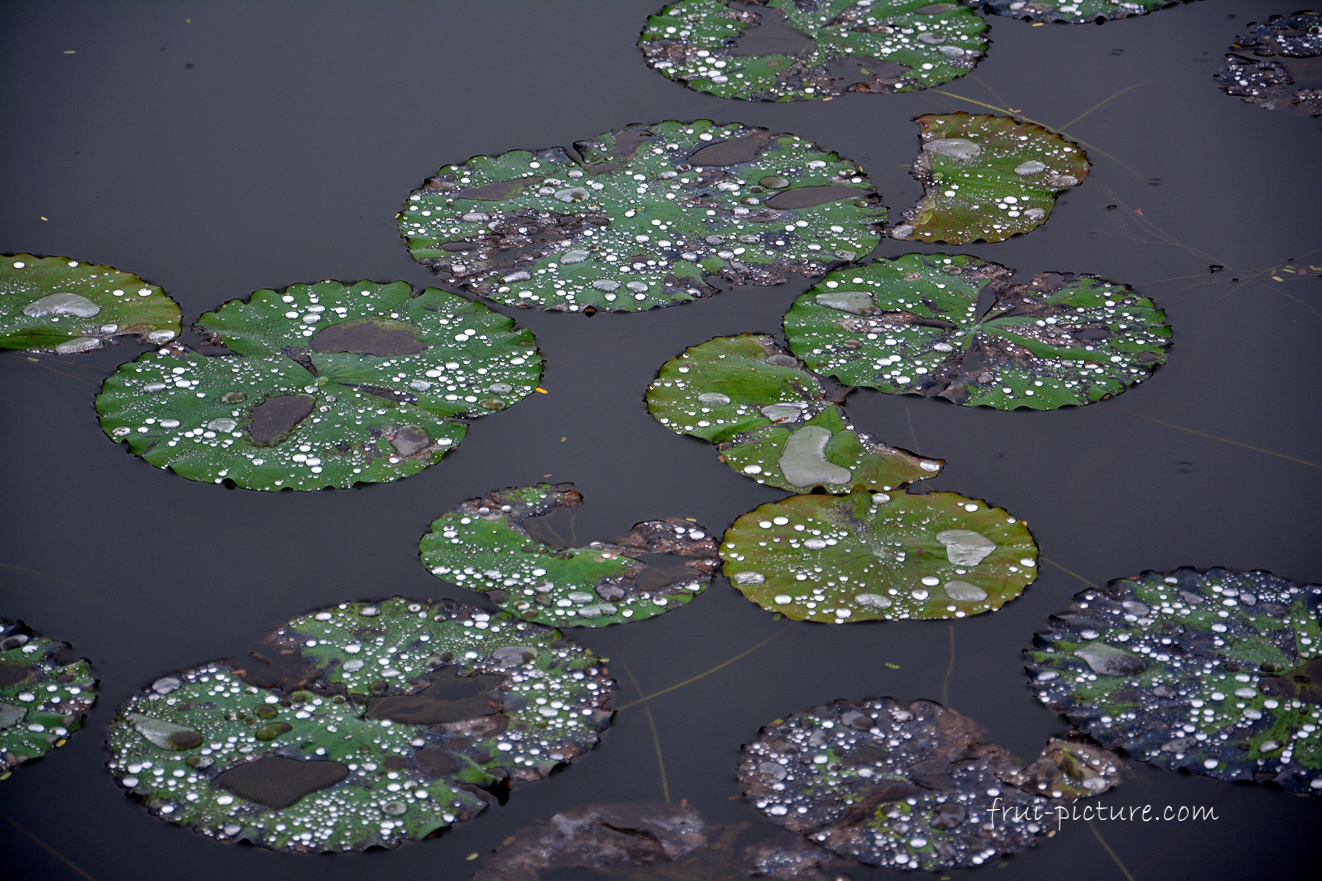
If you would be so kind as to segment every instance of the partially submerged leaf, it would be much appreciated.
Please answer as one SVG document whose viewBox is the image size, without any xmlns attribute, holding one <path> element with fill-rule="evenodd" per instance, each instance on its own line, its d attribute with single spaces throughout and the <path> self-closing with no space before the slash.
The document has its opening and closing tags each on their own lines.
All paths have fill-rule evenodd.
<svg viewBox="0 0 1322 881">
<path fill-rule="evenodd" d="M 774 134 L 765 129 L 702 120 L 631 126 L 565 147 L 475 157 L 461 165 L 446 165 L 408 198 L 398 224 L 412 254 L 449 283 L 508 305 L 564 311 L 638 311 L 713 295 L 720 284 L 770 285 L 821 274 L 839 263 L 859 258 L 876 245 L 886 209 L 857 165 L 791 134 Z"/>
<path fill-rule="evenodd" d="M 612 713 L 605 708 L 615 689 L 599 662 L 555 630 L 450 601 L 409 601 L 397 597 L 380 603 L 346 603 L 296 618 L 269 634 L 249 657 L 204 665 L 159 680 L 124 703 L 109 729 L 110 769 L 120 786 L 143 801 L 153 814 L 222 841 L 244 841 L 277 850 L 312 852 L 358 850 L 423 838 L 482 811 L 491 800 L 505 801 L 511 786 L 541 779 L 557 767 L 576 760 L 595 744 Z"/>
<path fill-rule="evenodd" d="M 395 480 L 428 467 L 461 442 L 470 419 L 507 408 L 533 392 L 541 373 L 541 359 L 530 331 L 515 331 L 511 320 L 479 304 L 431 287 L 415 297 L 405 281 L 386 285 L 365 281 L 350 285 L 327 281 L 253 293 L 250 301 L 233 301 L 199 319 L 199 328 L 227 354 L 214 356 L 171 346 L 124 365 L 108 379 L 96 403 L 104 432 L 157 467 L 167 467 L 190 479 L 219 483 L 229 480 L 244 488 L 307 490 Z"/>
<path fill-rule="evenodd" d="M 1145 14 L 1151 11 L 1175 4 L 1175 0 L 963 0 L 969 7 L 984 9 L 993 14 L 1016 17 L 1036 22 L 1062 22 L 1074 24 L 1083 24 L 1118 19 Z"/>
<path fill-rule="evenodd" d="M 1322 56 L 1322 15 L 1310 12 L 1299 12 L 1287 17 L 1272 15 L 1266 23 L 1251 22 L 1246 33 L 1237 39 L 1217 76 L 1221 87 L 1229 94 L 1271 110 L 1283 110 L 1301 115 L 1322 116 L 1322 70 L 1316 62 L 1299 62 L 1292 59 Z"/>
<path fill-rule="evenodd" d="M 692 89 L 726 98 L 773 101 L 829 98 L 847 92 L 898 92 L 924 89 L 948 82 L 970 71 L 987 50 L 986 23 L 957 3 L 934 3 L 929 0 L 828 0 L 806 3 L 789 0 L 679 0 L 649 18 L 639 43 L 650 66 Z"/>
<path fill-rule="evenodd" d="M 647 395 L 649 413 L 674 432 L 696 436 L 715 443 L 729 467 L 768 485 L 803 493 L 820 485 L 832 492 L 846 492 L 856 487 L 887 490 L 904 483 L 935 476 L 943 464 L 877 442 L 848 423 L 836 403 L 846 390 L 832 387 L 808 371 L 769 336 L 746 335 L 718 338 L 691 348 L 662 366 Z"/>
<path fill-rule="evenodd" d="M 718 564 L 716 543 L 701 526 L 678 517 L 639 523 L 625 536 L 610 542 L 593 541 L 585 547 L 571 547 L 569 541 L 549 543 L 533 536 L 543 516 L 578 505 L 583 498 L 569 483 L 504 489 L 463 503 L 434 521 L 421 542 L 421 560 L 435 576 L 470 590 L 482 591 L 493 603 L 524 619 L 559 626 L 574 625 L 594 627 L 652 617 L 683 605 L 705 588 Z"/>
<path fill-rule="evenodd" d="M 22 623 L 0 618 L 0 778 L 6 777 L 15 766 L 38 757 L 63 744 L 68 736 L 79 729 L 96 696 L 96 680 L 92 678 L 89 661 L 85 659 L 69 662 L 64 656 L 71 647 L 38 635 Z"/>
<path fill-rule="evenodd" d="M 790 619 L 835 623 L 865 620 L 919 618 L 959 618 L 996 609 L 1020 594 L 1035 579 L 1037 548 L 1025 524 L 1001 510 L 953 493 L 909 494 L 856 491 L 847 496 L 803 495 L 763 505 L 737 519 L 725 534 L 721 548 L 725 575 L 751 600 Z"/>
<path fill-rule="evenodd" d="M 1150 299 L 1136 296 L 1128 287 L 1073 273 L 1041 273 L 1026 284 L 1011 284 L 1013 270 L 966 255 L 911 254 L 832 273 L 797 299 L 783 320 L 790 347 L 812 369 L 849 384 L 883 391 L 944 398 L 968 406 L 1045 409 L 1088 404 L 1124 391 L 1165 361 L 1172 331 Z"/>
<path fill-rule="evenodd" d="M 554 815 L 548 822 L 514 832 L 494 851 L 486 855 L 471 881 L 534 881 L 572 869 L 590 869 L 592 876 L 637 881 L 730 881 L 737 878 L 775 878 L 790 881 L 840 881 L 839 870 L 858 866 L 784 831 L 771 840 L 740 848 L 738 839 L 747 824 L 723 825 L 709 823 L 699 810 L 684 803 L 586 804 Z"/>
<path fill-rule="evenodd" d="M 174 339 L 180 334 L 180 309 L 158 286 L 145 283 L 140 277 L 108 267 L 79 262 L 63 257 L 35 257 L 27 253 L 0 257 L 0 349 L 24 349 L 59 354 L 69 354 L 99 349 L 104 342 L 123 336 L 137 336 L 142 342 L 159 345 Z"/>
<path fill-rule="evenodd" d="M 924 186 L 925 196 L 915 207 L 904 212 L 905 221 L 890 230 L 890 235 L 899 240 L 963 244 L 979 240 L 998 242 L 1035 228 L 1047 220 L 1057 193 L 1078 185 L 1088 173 L 1088 160 L 1080 147 L 1043 127 L 1010 118 L 959 112 L 951 115 L 926 115 L 918 118 L 922 148 L 910 172 Z"/>
<path fill-rule="evenodd" d="M 761 731 L 757 740 L 744 746 L 736 772 L 746 797 L 762 814 L 830 850 L 871 865 L 925 871 L 981 865 L 1001 854 L 1018 852 L 1055 832 L 1058 809 L 1069 811 L 1065 799 L 1104 791 L 1120 776 L 1119 763 L 1098 749 L 1052 741 L 1039 759 L 1027 768 L 1006 749 L 984 741 L 985 729 L 968 719 L 929 700 L 903 705 L 890 697 L 860 702 L 840 700 L 796 714 Z"/>
<path fill-rule="evenodd" d="M 1170 573 L 1148 572 L 1079 593 L 1071 606 L 1054 617 L 1025 653 L 1036 697 L 1099 742 L 1157 766 L 1228 780 L 1270 782 L 1290 791 L 1322 795 L 1322 585 L 1299 585 L 1261 571 L 1239 572 L 1183 568 Z"/>
</svg>

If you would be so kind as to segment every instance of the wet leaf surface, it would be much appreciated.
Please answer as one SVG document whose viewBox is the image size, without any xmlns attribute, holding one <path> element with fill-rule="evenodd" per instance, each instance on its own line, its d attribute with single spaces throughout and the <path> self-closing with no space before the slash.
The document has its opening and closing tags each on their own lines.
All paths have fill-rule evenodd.
<svg viewBox="0 0 1322 881">
<path fill-rule="evenodd" d="M 499 848 L 486 856 L 471 881 L 535 881 L 573 869 L 590 869 L 593 878 L 615 878 L 633 881 L 728 881 L 735 878 L 774 878 L 804 881 L 839 881 L 839 870 L 858 865 L 785 832 L 770 840 L 739 848 L 739 838 L 746 825 L 712 825 L 697 809 L 684 803 L 625 803 L 585 805 L 553 815 L 547 823 L 519 830 L 506 839 Z"/>
<path fill-rule="evenodd" d="M 162 678 L 127 700 L 109 730 L 110 768 L 118 784 L 144 802 L 152 814 L 222 841 L 246 841 L 276 850 L 311 852 L 358 850 L 423 838 L 482 811 L 490 801 L 504 802 L 512 786 L 541 779 L 560 765 L 574 762 L 596 743 L 611 714 L 606 707 L 615 690 L 599 661 L 554 630 L 451 601 L 409 601 L 397 597 L 380 603 L 346 603 L 296 618 L 275 630 L 248 656 L 205 665 Z"/>
<path fill-rule="evenodd" d="M 933 3 L 928 0 L 816 0 L 810 3 L 781 0 L 738 2 L 731 0 L 681 0 L 650 17 L 639 42 L 649 65 L 689 88 L 721 97 L 767 101 L 786 101 L 827 98 L 847 92 L 898 92 L 924 89 L 951 81 L 972 69 L 987 50 L 986 23 L 956 3 Z"/>
<path fill-rule="evenodd" d="M 1272 15 L 1265 23 L 1252 22 L 1245 33 L 1237 38 L 1217 75 L 1220 86 L 1229 94 L 1271 110 L 1282 110 L 1301 115 L 1322 116 L 1322 61 L 1312 60 L 1322 56 L 1322 15 L 1310 12 L 1299 12 L 1289 16 Z"/>
<path fill-rule="evenodd" d="M 585 547 L 571 547 L 572 537 L 550 537 L 540 528 L 549 514 L 574 508 L 583 500 L 572 484 L 540 485 L 504 489 L 463 503 L 434 521 L 421 542 L 421 561 L 439 578 L 485 594 L 495 604 L 524 619 L 557 626 L 601 626 L 652 617 L 684 605 L 705 588 L 719 563 L 715 541 L 699 524 L 678 517 L 637 523 L 627 535 L 610 542 L 593 541 Z"/>
<path fill-rule="evenodd" d="M 180 309 L 158 286 L 145 283 L 140 277 L 108 267 L 70 260 L 65 257 L 35 257 L 27 253 L 0 257 L 0 348 L 32 350 L 56 354 L 69 354 L 99 349 L 104 342 L 125 336 L 136 336 L 143 342 L 158 345 L 177 338 L 180 332 Z"/>
<path fill-rule="evenodd" d="M 1049 409 L 1070 405 L 1085 405 L 1122 392 L 1165 362 L 1172 334 L 1162 311 L 1127 287 L 1086 275 L 1043 272 L 1025 284 L 1013 284 L 1011 269 L 966 255 L 913 254 L 834 272 L 797 299 L 784 319 L 789 346 L 811 369 L 849 384 L 883 391 L 944 398 L 966 406 Z"/>
<path fill-rule="evenodd" d="M 40 757 L 64 743 L 71 734 L 79 729 L 86 714 L 95 701 L 97 681 L 92 678 L 90 661 L 69 659 L 70 646 L 36 634 L 23 623 L 0 618 L 0 779 L 6 778 L 17 765 Z"/>
<path fill-rule="evenodd" d="M 1062 22 L 1074 24 L 1084 24 L 1143 15 L 1151 11 L 1175 4 L 1175 0 L 963 0 L 970 8 L 983 9 L 998 15 L 1015 17 L 1036 22 Z"/>
<path fill-rule="evenodd" d="M 1037 698 L 1098 741 L 1154 765 L 1227 780 L 1268 782 L 1294 792 L 1322 795 L 1322 657 L 1322 586 L 1295 584 L 1262 571 L 1240 572 L 1183 568 L 1170 573 L 1149 572 L 1077 594 L 1074 603 L 1034 636 L 1034 648 L 1024 652 Z"/>
<path fill-rule="evenodd" d="M 405 281 L 386 285 L 365 281 L 349 285 L 328 281 L 254 293 L 249 301 L 233 301 L 199 319 L 199 331 L 227 354 L 207 354 L 172 345 L 123 365 L 107 381 L 96 403 L 104 432 L 150 463 L 193 479 L 265 490 L 347 488 L 357 483 L 386 482 L 423 470 L 461 442 L 470 419 L 507 408 L 533 392 L 541 373 L 541 359 L 530 331 L 515 331 L 512 321 L 480 304 L 431 287 L 415 297 Z"/>
<path fill-rule="evenodd" d="M 1035 578 L 1037 549 L 1025 524 L 998 509 L 953 493 L 908 494 L 856 491 L 847 496 L 804 495 L 766 504 L 738 518 L 725 534 L 721 547 L 724 572 L 733 584 L 758 605 L 792 619 L 839 623 L 864 620 L 920 618 L 958 618 L 993 610 L 1019 595 Z"/>
<path fill-rule="evenodd" d="M 903 483 L 935 476 L 943 463 L 882 444 L 850 425 L 836 403 L 847 391 L 812 374 L 770 337 L 747 334 L 736 337 L 721 337 L 691 348 L 662 366 L 647 394 L 649 412 L 668 429 L 716 443 L 725 462 L 739 472 L 769 486 L 805 493 L 820 485 L 832 492 L 846 492 L 856 487 L 888 490 Z"/>
<path fill-rule="evenodd" d="M 565 147 L 475 157 L 460 165 L 446 165 L 409 197 L 400 217 L 400 230 L 412 254 L 448 283 L 508 305 L 564 311 L 638 311 L 712 296 L 723 285 L 774 285 L 798 276 L 816 277 L 839 263 L 859 258 L 876 245 L 886 209 L 857 165 L 791 134 L 702 120 L 631 126 Z"/>
<path fill-rule="evenodd" d="M 1043 127 L 1005 117 L 960 113 L 948 115 L 928 115 L 917 118 L 922 146 L 910 172 L 924 187 L 925 195 L 918 205 L 904 213 L 905 220 L 890 230 L 890 235 L 900 240 L 960 244 L 976 241 L 998 242 L 1035 228 L 1047 220 L 1057 193 L 1078 185 L 1088 173 L 1088 161 L 1080 147 Z"/>
<path fill-rule="evenodd" d="M 744 746 L 736 773 L 746 798 L 765 816 L 834 852 L 871 865 L 928 871 L 981 865 L 999 855 L 1024 850 L 1055 831 L 1057 806 L 1075 795 L 1102 792 L 1118 781 L 1121 769 L 1115 758 L 1101 750 L 1053 741 L 1029 768 L 1003 748 L 984 741 L 985 729 L 960 714 L 927 700 L 904 705 L 889 697 L 861 702 L 840 700 L 799 713 L 760 731 L 758 739 Z"/>
</svg>

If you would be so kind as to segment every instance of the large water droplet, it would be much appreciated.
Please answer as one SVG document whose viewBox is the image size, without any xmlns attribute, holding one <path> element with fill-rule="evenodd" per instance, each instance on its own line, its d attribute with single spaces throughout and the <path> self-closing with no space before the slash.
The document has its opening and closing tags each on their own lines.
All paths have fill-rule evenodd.
<svg viewBox="0 0 1322 881">
<path fill-rule="evenodd" d="M 731 400 L 728 395 L 718 392 L 707 392 L 699 395 L 698 399 L 700 403 L 710 406 L 724 406 L 729 404 Z"/>
<path fill-rule="evenodd" d="M 825 449 L 832 436 L 832 432 L 822 426 L 808 425 L 790 435 L 778 464 L 787 481 L 794 486 L 808 487 L 820 484 L 841 484 L 851 480 L 852 472 L 848 469 L 826 460 Z"/>
<path fill-rule="evenodd" d="M 876 310 L 875 301 L 869 293 L 864 291 L 840 291 L 821 293 L 814 298 L 818 304 L 826 307 L 860 315 Z"/>
<path fill-rule="evenodd" d="M 28 304 L 23 310 L 24 314 L 30 317 L 44 317 L 50 315 L 64 315 L 87 318 L 97 315 L 101 310 L 99 306 L 88 298 L 69 292 L 57 292 L 41 298 Z"/>
<path fill-rule="evenodd" d="M 949 581 L 943 588 L 950 599 L 963 602 L 981 602 L 986 600 L 988 595 L 984 590 L 972 584 L 962 581 Z"/>
<path fill-rule="evenodd" d="M 1029 160 L 1017 166 L 1014 170 L 1017 175 L 1023 176 L 1027 176 L 1039 173 L 1046 170 L 1047 166 L 1042 162 L 1035 160 Z"/>
<path fill-rule="evenodd" d="M 1146 668 L 1146 664 L 1140 657 L 1102 642 L 1092 642 L 1075 651 L 1075 655 L 1084 660 L 1094 672 L 1106 675 L 1121 676 L 1129 676 L 1143 672 Z"/>
<path fill-rule="evenodd" d="M 947 530 L 937 534 L 935 539 L 947 547 L 947 556 L 950 562 L 955 565 L 974 566 L 981 562 L 996 549 L 996 545 L 984 536 L 972 530 Z"/>
<path fill-rule="evenodd" d="M 924 151 L 938 153 L 949 157 L 961 162 L 971 161 L 979 156 L 982 150 L 981 146 L 971 140 L 960 138 L 948 138 L 926 141 L 922 147 Z"/>
</svg>

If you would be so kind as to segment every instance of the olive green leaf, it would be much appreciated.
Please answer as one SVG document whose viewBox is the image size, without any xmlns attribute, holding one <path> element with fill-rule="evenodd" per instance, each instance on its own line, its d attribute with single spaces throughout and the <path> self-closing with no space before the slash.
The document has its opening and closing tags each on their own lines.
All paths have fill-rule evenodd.
<svg viewBox="0 0 1322 881">
<path fill-rule="evenodd" d="M 745 796 L 766 817 L 834 852 L 869 864 L 901 869 L 930 871 L 981 865 L 1002 854 L 1023 850 L 1055 832 L 1058 808 L 1068 811 L 1068 800 L 1105 791 L 1118 781 L 1122 769 L 1116 757 L 1094 747 L 1054 740 L 1029 767 L 1005 749 L 985 741 L 986 729 L 953 711 L 923 699 L 906 705 L 889 698 L 855 702 L 842 700 L 793 715 L 761 730 L 755 741 L 743 747 L 736 773 Z"/>
<path fill-rule="evenodd" d="M 176 338 L 180 332 L 180 308 L 158 286 L 147 284 L 138 276 L 110 268 L 57 257 L 34 257 L 28 253 L 0 257 L 0 349 L 26 349 L 63 355 L 99 349 L 105 341 L 134 334 L 143 342 L 160 345 Z"/>
<path fill-rule="evenodd" d="M 1171 333 L 1163 312 L 1125 286 L 1073 273 L 1041 273 L 1025 284 L 1012 284 L 1013 270 L 966 255 L 911 254 L 832 273 L 797 299 L 783 320 L 790 348 L 812 369 L 851 385 L 947 399 L 967 406 L 1046 409 L 1087 404 L 1123 392 L 1165 361 Z"/>
<path fill-rule="evenodd" d="M 483 592 L 492 602 L 523 619 L 560 626 L 575 625 L 594 627 L 652 617 L 683 605 L 705 588 L 719 562 L 714 539 L 698 524 L 679 518 L 637 523 L 628 535 L 610 542 L 593 541 L 585 547 L 571 547 L 572 538 L 556 534 L 548 516 L 574 508 L 583 500 L 572 484 L 542 485 L 504 489 L 463 503 L 434 521 L 421 542 L 421 560 L 434 575 L 468 589 Z"/>
<path fill-rule="evenodd" d="M 446 165 L 408 198 L 398 223 L 411 253 L 449 283 L 508 305 L 564 311 L 637 311 L 689 301 L 717 293 L 717 284 L 770 285 L 822 274 L 835 265 L 861 257 L 876 245 L 886 209 L 857 165 L 795 136 L 746 126 L 702 120 L 631 126 L 565 147 L 475 157 L 460 165 Z"/>
<path fill-rule="evenodd" d="M 1059 192 L 1078 185 L 1088 173 L 1088 161 L 1080 147 L 1043 127 L 1004 117 L 957 113 L 945 116 L 929 115 L 918 117 L 922 147 L 910 173 L 924 185 L 925 196 L 890 233 L 895 239 L 963 244 L 979 240 L 998 242 L 1031 230 L 1044 223 Z"/>
<path fill-rule="evenodd" d="M 1146 14 L 1151 11 L 1175 4 L 1175 0 L 963 0 L 970 7 L 984 9 L 994 14 L 1015 17 L 1036 22 L 1062 22 L 1074 24 L 1081 24 L 1111 20 Z"/>
<path fill-rule="evenodd" d="M 22 623 L 0 618 L 0 779 L 6 778 L 17 765 L 36 758 L 63 744 L 70 735 L 79 729 L 96 696 L 96 681 L 91 677 L 90 662 L 85 659 L 71 662 L 64 657 L 71 647 L 38 635 Z"/>
<path fill-rule="evenodd" d="M 769 101 L 786 101 L 829 98 L 847 92 L 898 92 L 924 89 L 948 82 L 969 72 L 987 50 L 986 23 L 959 4 L 914 0 L 823 0 L 807 3 L 790 0 L 679 0 L 649 18 L 639 43 L 650 66 L 692 89 L 726 98 Z"/>
<path fill-rule="evenodd" d="M 836 402 L 846 391 L 813 375 L 770 337 L 747 334 L 736 337 L 717 338 L 690 349 L 663 365 L 647 392 L 648 410 L 659 422 L 677 433 L 693 435 L 718 444 L 723 460 L 735 470 L 768 485 L 804 493 L 819 485 L 833 492 L 846 492 L 857 486 L 887 490 L 904 483 L 934 476 L 941 468 L 941 461 L 928 459 L 877 442 L 848 423 Z"/>
<path fill-rule="evenodd" d="M 514 330 L 512 321 L 484 306 L 431 287 L 416 297 L 405 281 L 386 285 L 365 281 L 349 285 L 330 281 L 255 292 L 250 301 L 233 301 L 199 319 L 199 327 L 224 354 L 213 356 L 172 346 L 121 366 L 107 381 L 96 403 L 105 432 L 157 467 L 168 467 L 187 478 L 267 490 L 290 488 L 306 490 L 394 480 L 428 467 L 461 442 L 470 419 L 506 408 L 532 393 L 542 370 L 531 332 Z"/>
<path fill-rule="evenodd" d="M 1018 595 L 1035 579 L 1037 548 L 1025 524 L 999 509 L 954 493 L 893 494 L 856 491 L 847 496 L 802 495 L 763 505 L 737 519 L 725 534 L 720 550 L 728 579 L 751 600 L 790 619 L 837 623 L 865 620 L 919 618 L 959 618 L 997 609 Z"/>
<path fill-rule="evenodd" d="M 1268 781 L 1290 791 L 1322 796 L 1322 585 L 1298 585 L 1262 571 L 1240 572 L 1183 568 L 1170 573 L 1148 572 L 1079 593 L 1070 607 L 1052 618 L 1025 653 L 1036 697 L 1099 742 L 1161 767 L 1234 781 Z"/>
<path fill-rule="evenodd" d="M 208 664 L 162 678 L 126 701 L 110 724 L 110 770 L 119 785 L 143 801 L 153 815 L 222 841 L 246 841 L 276 850 L 312 852 L 359 850 L 419 839 L 481 812 L 491 800 L 505 801 L 511 786 L 540 779 L 590 750 L 612 714 L 604 708 L 615 690 L 598 660 L 554 630 L 450 601 L 409 601 L 398 597 L 379 603 L 345 603 L 293 619 L 268 635 L 249 657 Z"/>
</svg>

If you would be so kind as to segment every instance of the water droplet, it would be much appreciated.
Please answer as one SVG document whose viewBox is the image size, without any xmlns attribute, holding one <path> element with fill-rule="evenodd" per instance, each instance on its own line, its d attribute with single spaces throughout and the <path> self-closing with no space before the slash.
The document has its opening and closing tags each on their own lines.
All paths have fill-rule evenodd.
<svg viewBox="0 0 1322 881">
<path fill-rule="evenodd" d="M 861 606 L 879 609 L 885 609 L 892 606 L 892 600 L 882 595 L 871 593 L 862 593 L 854 597 L 855 603 Z"/>
<path fill-rule="evenodd" d="M 953 564 L 964 566 L 976 566 L 996 549 L 996 545 L 980 533 L 969 530 L 946 530 L 936 534 L 936 539 L 946 547 L 948 560 Z"/>
<path fill-rule="evenodd" d="M 102 344 L 100 340 L 92 337 L 80 337 L 60 343 L 56 347 L 57 354 L 75 354 L 94 350 L 100 348 Z"/>
<path fill-rule="evenodd" d="M 1047 166 L 1042 162 L 1035 160 L 1029 160 L 1017 166 L 1014 170 L 1016 175 L 1027 176 L 1037 174 L 1046 170 Z"/>
<path fill-rule="evenodd" d="M 50 315 L 65 315 L 83 318 L 93 317 L 101 311 L 99 306 L 88 298 L 69 292 L 57 292 L 41 298 L 28 304 L 23 310 L 24 314 L 30 317 L 44 317 Z"/>
<path fill-rule="evenodd" d="M 754 571 L 742 571 L 734 574 L 732 578 L 733 583 L 741 585 L 760 584 L 765 581 L 765 577 L 762 573 Z"/>
<path fill-rule="evenodd" d="M 231 418 L 218 418 L 207 423 L 206 427 L 213 431 L 226 433 L 234 431 L 238 425 L 237 421 Z"/>
<path fill-rule="evenodd" d="M 962 602 L 982 602 L 988 598 L 988 594 L 980 588 L 967 582 L 961 581 L 950 581 L 944 587 L 945 592 L 950 599 Z"/>
<path fill-rule="evenodd" d="M 923 151 L 932 152 L 947 156 L 961 162 L 971 161 L 979 156 L 982 150 L 981 146 L 971 140 L 960 138 L 946 138 L 926 141 L 922 146 Z"/>
<path fill-rule="evenodd" d="M 698 399 L 700 403 L 710 406 L 724 406 L 729 404 L 731 400 L 728 395 L 718 392 L 707 392 L 699 395 Z"/>
<path fill-rule="evenodd" d="M 852 471 L 825 459 L 825 451 L 833 432 L 821 426 L 808 425 L 791 434 L 779 459 L 778 465 L 788 483 L 795 486 L 808 487 L 820 484 L 841 484 L 851 480 Z"/>
<path fill-rule="evenodd" d="M 578 249 L 565 252 L 559 259 L 562 264 L 571 264 L 586 261 L 590 256 L 590 252 L 586 250 Z"/>
<path fill-rule="evenodd" d="M 1143 672 L 1147 667 L 1146 662 L 1137 656 L 1102 642 L 1092 642 L 1075 651 L 1075 655 L 1084 660 L 1094 672 L 1106 675 L 1127 676 Z"/>
<path fill-rule="evenodd" d="M 817 294 L 815 299 L 818 304 L 825 307 L 860 315 L 876 310 L 876 305 L 872 295 L 865 291 L 838 291 Z"/>
</svg>

